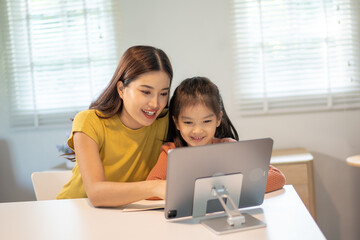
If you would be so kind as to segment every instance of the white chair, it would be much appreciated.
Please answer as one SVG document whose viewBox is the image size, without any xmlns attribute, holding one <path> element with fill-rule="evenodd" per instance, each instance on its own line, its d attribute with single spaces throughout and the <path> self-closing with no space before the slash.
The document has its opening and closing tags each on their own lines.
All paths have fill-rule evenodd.
<svg viewBox="0 0 360 240">
<path fill-rule="evenodd" d="M 70 170 L 67 170 L 63 171 L 54 171 L 34 172 L 32 173 L 31 177 L 34 190 L 37 200 L 52 200 L 56 199 L 56 197 L 62 189 L 64 185 L 68 182 L 72 175 L 72 171 Z"/>
</svg>

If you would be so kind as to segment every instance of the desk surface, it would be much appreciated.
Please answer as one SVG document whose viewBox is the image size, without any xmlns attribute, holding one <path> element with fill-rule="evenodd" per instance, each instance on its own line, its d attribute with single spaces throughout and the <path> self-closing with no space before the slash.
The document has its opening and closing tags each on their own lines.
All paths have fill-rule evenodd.
<svg viewBox="0 0 360 240">
<path fill-rule="evenodd" d="M 90 239 L 154 239 L 158 240 L 165 239 L 250 239 L 326 239 L 322 233 L 291 185 L 287 185 L 281 190 L 266 194 L 264 202 L 260 207 L 245 210 L 261 220 L 265 220 L 267 227 L 258 229 L 221 235 L 216 235 L 202 225 L 198 224 L 198 220 L 190 218 L 174 221 L 169 221 L 164 218 L 163 210 L 156 210 L 137 212 L 123 212 L 118 208 L 93 208 L 87 199 L 34 201 L 28 202 L 0 203 L 0 239 L 14 240 L 19 239 Z"/>
</svg>

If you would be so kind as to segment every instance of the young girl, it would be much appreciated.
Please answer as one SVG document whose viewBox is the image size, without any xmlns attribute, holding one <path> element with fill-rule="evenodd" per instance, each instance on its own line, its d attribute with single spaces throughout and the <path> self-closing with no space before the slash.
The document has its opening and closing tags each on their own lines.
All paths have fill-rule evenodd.
<svg viewBox="0 0 360 240">
<path fill-rule="evenodd" d="M 148 176 L 146 180 L 153 180 L 166 179 L 167 157 L 168 150 L 178 147 L 193 146 L 197 146 L 225 142 L 232 142 L 239 140 L 237 132 L 227 115 L 217 86 L 208 79 L 204 77 L 194 77 L 185 80 L 176 88 L 174 94 L 171 99 L 169 108 L 170 118 L 169 132 L 167 142 L 161 148 L 161 152 L 157 163 Z M 285 176 L 279 170 L 270 165 L 269 169 L 266 192 L 274 191 L 283 187 L 285 183 Z"/>
<path fill-rule="evenodd" d="M 74 119 L 71 135 L 68 140 L 68 145 L 75 153 L 76 162 L 71 179 L 64 187 L 57 198 L 61 199 L 70 198 L 83 198 L 88 197 L 93 206 L 118 206 L 154 196 L 164 198 L 166 185 L 165 181 L 144 181 L 156 162 L 160 152 L 162 141 L 167 135 L 168 123 L 168 115 L 164 108 L 168 106 L 169 91 L 173 75 L 172 68 L 168 57 L 162 50 L 148 46 L 135 46 L 128 49 L 123 55 L 109 84 L 102 94 L 90 105 L 89 109 L 78 113 Z"/>
</svg>

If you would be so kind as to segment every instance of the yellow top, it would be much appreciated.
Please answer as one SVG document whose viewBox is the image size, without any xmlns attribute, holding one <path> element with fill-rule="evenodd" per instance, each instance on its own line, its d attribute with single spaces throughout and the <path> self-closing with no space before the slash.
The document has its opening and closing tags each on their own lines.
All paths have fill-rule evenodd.
<svg viewBox="0 0 360 240">
<path fill-rule="evenodd" d="M 105 175 L 106 181 L 123 182 L 132 182 L 145 180 L 150 171 L 156 163 L 160 152 L 160 148 L 166 136 L 168 127 L 168 114 L 161 118 L 156 119 L 152 125 L 143 127 L 135 130 L 128 128 L 122 123 L 117 115 L 107 119 L 100 118 L 96 115 L 95 110 L 85 110 L 78 113 L 73 122 L 72 131 L 67 143 L 72 150 L 74 150 L 73 135 L 74 132 L 83 132 L 95 141 L 99 148 L 99 152 Z M 73 175 L 69 181 L 63 188 L 56 199 L 79 198 L 86 198 L 87 196 L 83 185 L 81 175 L 77 163 L 76 163 L 72 171 Z"/>
</svg>

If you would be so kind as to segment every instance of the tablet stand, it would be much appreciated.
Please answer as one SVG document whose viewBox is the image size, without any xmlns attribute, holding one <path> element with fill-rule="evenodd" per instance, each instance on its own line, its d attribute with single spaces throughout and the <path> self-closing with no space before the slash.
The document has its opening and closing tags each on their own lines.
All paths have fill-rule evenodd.
<svg viewBox="0 0 360 240">
<path fill-rule="evenodd" d="M 240 198 L 243 175 L 240 173 L 225 175 L 219 175 L 211 177 L 198 179 L 195 181 L 193 211 L 193 217 L 202 217 L 206 215 L 207 200 L 218 199 L 224 209 L 227 216 L 215 217 L 207 217 L 200 222 L 212 231 L 217 234 L 248 230 L 267 226 L 264 222 L 263 222 L 246 213 L 241 213 L 238 209 Z M 226 204 L 224 200 L 224 199 L 226 199 Z"/>
</svg>

